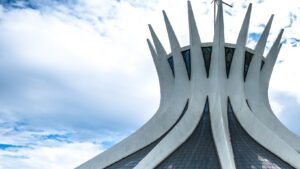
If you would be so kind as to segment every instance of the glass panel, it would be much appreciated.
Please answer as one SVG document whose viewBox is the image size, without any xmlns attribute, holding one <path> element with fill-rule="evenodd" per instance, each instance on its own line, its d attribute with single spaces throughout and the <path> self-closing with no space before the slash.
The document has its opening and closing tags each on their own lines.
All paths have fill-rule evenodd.
<svg viewBox="0 0 300 169">
<path fill-rule="evenodd" d="M 174 64 L 173 57 L 172 56 L 168 58 L 168 62 L 172 71 L 174 77 L 175 77 L 174 68 Z"/>
<path fill-rule="evenodd" d="M 208 100 L 207 100 L 204 108 L 202 117 L 198 125 L 190 137 L 176 150 L 160 164 L 155 169 L 219 169 L 221 168 L 214 143 L 211 129 Z"/>
<path fill-rule="evenodd" d="M 227 79 L 229 76 L 230 68 L 231 64 L 235 49 L 233 48 L 225 47 L 225 56 L 226 60 L 225 58 L 226 64 L 226 69 Z"/>
<path fill-rule="evenodd" d="M 243 128 L 240 124 L 235 116 L 231 106 L 230 101 L 228 101 L 228 109 L 229 127 L 232 144 L 235 161 L 237 169 L 274 169 L 294 169 L 291 166 L 282 160 L 255 141 Z"/>
<path fill-rule="evenodd" d="M 209 76 L 209 71 L 211 59 L 212 49 L 212 47 L 202 47 L 202 51 L 204 59 L 205 66 L 207 75 L 208 78 Z"/>
<path fill-rule="evenodd" d="M 265 63 L 264 59 L 263 61 L 262 59 L 261 66 L 260 70 L 262 70 L 263 67 Z"/>
<path fill-rule="evenodd" d="M 207 77 L 209 77 L 209 73 L 211 58 L 212 51 L 212 47 L 211 46 L 209 47 L 202 47 L 203 58 L 204 60 Z M 236 48 L 225 47 L 225 52 L 226 72 L 228 78 L 229 76 L 229 75 L 232 59 L 235 49 Z M 188 49 L 181 52 L 185 63 L 189 78 L 190 78 L 191 74 L 191 62 L 190 49 Z M 251 59 L 252 61 L 253 54 L 247 51 L 245 52 L 244 71 L 244 80 L 246 80 L 247 73 L 250 65 Z M 174 65 L 173 56 L 168 57 L 168 61 L 174 77 L 175 77 L 174 69 Z M 261 70 L 264 65 L 264 61 L 262 59 Z"/>
<path fill-rule="evenodd" d="M 180 116 L 177 120 L 167 132 L 158 139 L 152 143 L 140 150 L 128 156 L 113 164 L 105 168 L 108 169 L 131 169 L 135 167 L 152 149 L 156 146 L 165 135 L 167 135 L 180 120 L 188 109 L 189 100 L 187 100 L 186 104 Z"/>
<path fill-rule="evenodd" d="M 185 64 L 187 71 L 189 79 L 190 79 L 191 73 L 191 60 L 190 53 L 190 49 L 186 50 L 181 52 L 184 59 Z"/>
<path fill-rule="evenodd" d="M 181 52 L 181 53 L 183 57 L 183 59 L 185 63 L 186 68 L 188 75 L 188 76 L 190 80 L 191 70 L 191 62 L 190 53 L 190 49 L 188 49 Z M 173 75 L 175 78 L 174 67 L 174 63 L 173 56 L 170 56 L 168 59 L 169 64 L 172 70 Z"/>
<path fill-rule="evenodd" d="M 252 59 L 253 55 L 252 53 L 246 51 L 245 54 L 244 70 L 244 82 L 246 79 L 247 73 Z"/>
</svg>

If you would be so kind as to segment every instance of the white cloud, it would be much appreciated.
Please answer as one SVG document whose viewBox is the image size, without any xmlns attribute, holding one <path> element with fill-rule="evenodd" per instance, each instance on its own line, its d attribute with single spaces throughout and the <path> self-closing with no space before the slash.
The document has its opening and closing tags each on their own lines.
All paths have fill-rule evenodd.
<svg viewBox="0 0 300 169">
<path fill-rule="evenodd" d="M 90 143 L 70 143 L 68 144 L 64 144 L 53 146 L 42 146 L 31 148 L 23 148 L 18 150 L 12 151 L 14 150 L 6 151 L 0 150 L 0 160 L 1 162 L 0 169 L 13 169 L 17 168 L 28 169 L 69 169 L 74 168 L 84 162 L 93 157 L 104 150 L 98 145 Z"/>
<path fill-rule="evenodd" d="M 99 102 L 111 104 L 114 102 L 125 109 L 132 107 L 120 102 L 128 102 L 132 104 L 138 102 L 140 106 L 143 102 L 150 102 L 145 97 L 138 95 L 134 92 L 131 92 L 133 87 L 138 92 L 144 92 L 149 96 L 157 98 L 158 92 L 145 92 L 150 87 L 146 83 L 154 84 L 150 80 L 154 79 L 155 83 L 155 76 L 147 82 L 143 82 L 144 76 L 139 70 L 143 70 L 148 72 L 148 67 L 154 73 L 153 65 L 145 63 L 147 61 L 151 63 L 151 57 L 144 56 L 146 45 L 138 45 L 140 36 L 134 36 L 135 30 L 125 30 L 130 32 L 123 34 L 126 24 L 114 23 L 116 21 L 108 21 L 105 25 L 99 22 L 99 26 L 112 27 L 106 36 L 100 36 L 93 26 L 83 20 L 79 20 L 63 13 L 58 17 L 56 15 L 42 14 L 36 11 L 30 9 L 10 12 L 4 18 L 1 27 L 2 32 L 0 36 L 7 39 L 2 46 L 15 46 L 6 49 L 10 56 L 6 56 L 7 60 L 18 66 L 17 68 L 26 69 L 21 71 L 47 72 L 48 76 L 54 77 L 63 87 L 75 93 L 92 107 L 96 107 Z M 60 98 L 73 100 L 70 96 L 66 95 L 56 88 L 56 84 L 45 84 L 44 80 L 37 77 L 33 77 L 31 87 L 20 93 L 24 95 L 25 102 L 38 103 L 30 107 L 36 107 L 35 112 L 39 112 L 44 113 L 50 110 L 55 111 L 60 111 L 55 109 L 55 104 L 59 104 L 54 99 Z M 145 119 L 145 114 L 141 115 L 137 110 L 131 109 L 132 113 L 144 121 Z M 116 111 L 112 111 L 117 116 L 125 116 Z M 128 42 L 128 39 L 135 41 L 137 45 Z M 134 7 L 125 4 L 125 9 Z M 132 82 L 134 84 L 126 83 L 123 81 Z M 149 109 L 155 111 L 150 105 Z M 116 97 L 117 94 L 122 97 Z M 149 118 L 150 113 L 147 110 Z M 45 86 L 50 88 L 49 91 Z M 62 16 L 64 20 L 60 20 Z M 7 58 L 12 56 L 15 58 Z M 142 38 L 143 43 L 145 38 Z M 119 24 L 115 26 L 112 24 Z M 20 112 L 25 111 L 21 109 Z"/>
<path fill-rule="evenodd" d="M 0 125 L 0 136 L 5 136 L 1 143 L 26 145 L 35 142 L 33 149 L 24 149 L 14 152 L 1 151 L 1 153 L 8 153 L 8 157 L 0 154 L 1 168 L 38 168 L 48 169 L 71 168 L 83 162 L 82 153 L 86 152 L 85 160 L 106 148 L 97 146 L 107 141 L 113 144 L 143 124 L 154 113 L 159 101 L 159 95 L 158 82 L 153 64 L 145 40 L 150 37 L 146 24 L 151 23 L 168 51 L 170 51 L 167 35 L 162 17 L 161 10 L 165 9 L 173 25 L 182 46 L 189 44 L 186 1 L 178 0 L 171 1 L 163 0 L 123 0 L 119 1 L 103 0 L 94 0 L 84 1 L 80 0 L 73 4 L 71 0 L 66 4 L 48 4 L 44 1 L 31 1 L 39 4 L 39 8 L 10 9 L 4 8 L 0 5 L 0 87 L 0 124 L 8 123 L 27 122 L 22 131 L 12 131 Z M 294 47 L 290 39 L 300 37 L 299 23 L 300 7 L 298 0 L 289 0 L 285 2 L 268 0 L 263 1 L 249 0 L 235 2 L 228 0 L 228 4 L 233 2 L 234 8 L 223 7 L 226 11 L 225 18 L 225 33 L 227 42 L 235 43 L 248 3 L 253 2 L 250 32 L 260 33 L 271 14 L 275 14 L 274 22 L 267 47 L 271 46 L 280 29 L 289 25 L 292 20 L 292 25 L 286 29 L 284 36 L 287 43 L 283 47 L 279 57 L 283 62 L 276 65 L 270 87 L 272 105 L 275 111 L 279 115 L 286 110 L 287 104 L 274 94 L 282 92 L 294 96 L 300 103 L 300 81 L 298 59 L 299 47 Z M 203 42 L 208 42 L 212 40 L 213 32 L 213 7 L 208 0 L 191 0 L 201 37 Z M 64 134 L 71 133 L 72 142 L 53 145 L 51 141 L 39 140 L 33 136 L 42 136 L 53 133 Z M 29 158 L 20 158 L 20 163 L 12 163 L 10 156 L 16 155 L 22 157 L 27 153 Z M 293 114 L 285 113 L 286 118 L 298 118 Z M 255 47 L 255 40 L 248 43 L 248 47 Z M 31 131 L 32 127 L 42 132 Z M 64 165 L 63 157 L 67 157 Z"/>
</svg>

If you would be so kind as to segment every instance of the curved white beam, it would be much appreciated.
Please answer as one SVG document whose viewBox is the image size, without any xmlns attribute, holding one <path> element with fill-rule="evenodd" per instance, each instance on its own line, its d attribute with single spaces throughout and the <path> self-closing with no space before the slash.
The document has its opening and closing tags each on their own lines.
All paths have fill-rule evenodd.
<svg viewBox="0 0 300 169">
<path fill-rule="evenodd" d="M 242 85 L 243 85 L 244 82 L 240 82 L 240 79 L 243 79 L 243 75 L 244 63 L 245 57 L 246 45 L 248 34 L 249 27 L 251 14 L 252 9 L 252 5 L 251 3 L 248 7 L 243 23 L 238 36 L 234 53 L 232 60 L 229 76 L 229 82 L 231 82 L 234 86 L 238 85 L 238 87 Z M 239 81 L 239 84 L 235 84 L 238 83 Z"/>
<path fill-rule="evenodd" d="M 283 31 L 279 35 L 276 40 L 271 50 L 270 51 L 269 55 L 265 61 L 266 62 L 262 71 L 260 69 L 263 51 L 267 40 L 267 34 L 269 33 L 273 16 L 272 16 L 269 21 L 257 45 L 255 54 L 250 64 L 245 86 L 245 94 L 252 111 L 258 118 L 261 121 L 275 133 L 283 139 L 287 144 L 291 146 L 298 151 L 300 150 L 300 138 L 287 129 L 277 118 L 272 112 L 269 104 L 268 97 L 268 86 L 270 78 L 271 73 L 277 57 L 278 53 L 280 49 L 280 41 Z"/>
<path fill-rule="evenodd" d="M 236 91 L 240 92 L 244 92 L 244 65 L 246 48 L 246 44 L 247 40 L 251 13 L 252 9 L 252 5 L 251 3 L 248 7 L 245 17 L 238 36 L 234 53 L 230 69 L 229 76 L 227 82 L 228 95 L 230 95 L 230 92 L 234 92 Z M 244 99 L 241 95 L 235 94 L 230 97 L 236 97 L 234 98 L 240 100 Z"/>
<path fill-rule="evenodd" d="M 224 26 L 223 13 L 222 0 L 218 7 L 217 18 L 216 18 L 214 34 L 214 40 L 212 50 L 211 63 L 209 72 L 209 77 L 210 87 L 206 90 L 209 90 L 209 96 L 210 112 L 212 132 L 219 158 L 222 168 L 231 169 L 235 169 L 235 166 L 229 133 L 227 113 L 227 106 L 225 91 L 226 77 L 225 54 L 225 49 Z"/>
<path fill-rule="evenodd" d="M 259 120 L 250 110 L 245 102 L 243 102 L 242 106 L 238 111 L 237 108 L 233 105 L 238 105 L 240 101 L 241 100 L 237 100 L 233 99 L 232 102 L 232 107 L 237 118 L 240 123 L 246 132 L 256 141 L 264 147 L 292 166 L 296 168 L 300 168 L 300 154 L 272 131 Z"/>
<path fill-rule="evenodd" d="M 170 98 L 169 98 L 173 91 L 174 85 L 174 78 L 169 64 L 167 60 L 167 54 L 165 50 L 155 32 L 150 24 L 149 25 L 149 29 L 155 46 L 157 53 L 157 64 L 160 72 L 159 73 L 159 78 L 161 89 L 161 103 L 164 104 L 164 102 L 169 102 Z"/>
<path fill-rule="evenodd" d="M 166 96 L 165 92 L 167 91 L 165 87 L 165 85 L 163 85 L 164 81 L 165 81 L 163 77 L 162 79 L 162 73 L 159 61 L 159 59 L 155 50 L 152 44 L 149 39 L 147 39 L 147 43 L 151 54 L 156 68 L 159 81 L 160 90 L 160 94 L 161 98 L 160 100 L 161 102 L 167 98 L 165 98 Z"/>
<path fill-rule="evenodd" d="M 206 75 L 205 62 L 203 56 L 201 45 L 201 41 L 200 38 L 196 24 L 193 12 L 190 1 L 188 1 L 188 8 L 189 28 L 190 43 L 191 61 L 191 80 L 192 82 L 191 87 L 191 91 L 194 92 L 200 92 L 204 93 L 208 91 L 205 90 L 207 85 Z"/>
<path fill-rule="evenodd" d="M 259 119 L 255 116 L 265 114 L 262 108 L 261 100 L 259 92 L 260 92 L 260 72 L 262 57 L 273 18 L 273 14 L 268 22 L 268 23 L 255 49 L 255 53 L 250 64 L 245 84 L 245 96 L 249 103 L 252 110 L 252 112 L 248 107 L 246 103 L 242 100 L 238 99 L 232 99 L 232 103 L 233 109 L 239 121 L 243 127 L 248 133 L 252 137 L 258 142 L 272 152 L 288 163 L 297 168 L 300 168 L 300 162 L 295 159 L 300 159 L 300 155 L 287 143 L 277 135 L 274 133 L 277 133 L 270 129 L 266 123 L 262 123 L 260 117 Z M 237 95 L 243 95 L 243 93 L 234 93 Z M 241 104 L 241 107 L 235 107 Z"/>
<path fill-rule="evenodd" d="M 154 168 L 158 165 L 188 139 L 193 132 L 197 126 L 201 118 L 203 112 L 202 111 L 204 107 L 206 98 L 206 90 L 202 90 L 207 88 L 206 77 L 206 72 L 203 59 L 200 39 L 194 18 L 190 2 L 188 2 L 189 26 L 190 30 L 191 52 L 191 76 L 191 80 L 189 85 L 191 85 L 190 91 L 191 91 L 189 106 L 187 111 L 180 121 L 178 123 L 163 139 L 134 169 Z M 179 95 L 174 97 L 180 97 Z"/>
<path fill-rule="evenodd" d="M 261 105 L 261 100 L 259 92 L 260 90 L 260 71 L 263 57 L 263 53 L 266 45 L 267 40 L 271 27 L 274 16 L 275 15 L 272 15 L 269 20 L 257 44 L 255 48 L 255 51 L 249 66 L 248 72 L 247 74 L 244 88 L 245 92 L 245 98 L 253 111 L 258 112 L 260 111 L 259 108 Z"/>
<path fill-rule="evenodd" d="M 176 83 L 187 83 L 188 81 L 188 75 L 184 61 L 183 57 L 181 53 L 181 48 L 178 41 L 174 31 L 168 18 L 164 10 L 163 12 L 164 19 L 165 21 L 166 27 L 168 34 L 170 45 L 173 57 L 174 65 L 175 79 Z"/>
<path fill-rule="evenodd" d="M 175 151 L 178 147 L 186 141 L 193 132 L 200 120 L 202 114 L 202 110 L 204 107 L 206 98 L 204 97 L 200 99 L 199 96 L 197 100 L 196 100 L 192 98 L 190 100 L 189 107 L 187 111 L 180 121 L 177 124 L 159 143 L 151 150 L 143 160 L 139 162 L 137 166 L 133 168 L 136 169 L 152 169 L 159 165 L 162 161 Z"/>
<path fill-rule="evenodd" d="M 260 96 L 264 96 L 262 98 L 265 105 L 269 107 L 270 111 L 271 109 L 271 108 L 269 104 L 268 93 L 269 85 L 271 77 L 272 72 L 276 62 L 281 46 L 280 42 L 284 31 L 284 29 L 282 29 L 278 35 L 267 56 L 265 60 L 265 63 L 261 71 L 260 80 L 261 89 L 262 95 Z"/>
<path fill-rule="evenodd" d="M 209 74 L 209 79 L 211 79 L 213 81 L 217 81 L 225 78 L 226 76 L 225 56 L 225 51 L 224 44 L 225 46 L 224 29 L 223 9 L 222 5 L 219 5 L 218 8 L 217 16 L 214 28 L 214 32 L 213 45 L 211 60 Z M 218 83 L 213 83 L 213 85 L 217 87 L 219 86 Z M 222 2 L 219 3 L 222 4 Z"/>
<path fill-rule="evenodd" d="M 263 54 L 266 44 L 267 40 L 270 30 L 274 16 L 275 15 L 272 15 L 269 20 L 258 42 L 255 48 L 255 53 L 250 63 L 247 75 L 245 84 L 246 92 L 246 97 L 247 97 L 252 94 L 253 96 L 250 97 L 258 96 L 260 95 L 255 95 L 252 93 L 248 93 L 253 90 L 250 89 L 255 87 L 255 88 L 259 85 L 260 69 L 263 56 Z"/>
<path fill-rule="evenodd" d="M 156 34 L 151 25 L 149 23 L 149 29 L 155 46 L 157 53 L 157 55 L 159 66 L 163 72 L 164 73 L 160 75 L 163 76 L 164 79 L 167 79 L 167 83 L 174 83 L 174 79 L 172 75 L 172 70 L 170 68 L 169 64 L 167 60 L 168 55 L 167 54 L 159 39 Z"/>
<path fill-rule="evenodd" d="M 260 108 L 260 112 L 256 113 L 260 120 L 266 124 L 269 128 L 275 132 L 290 145 L 294 148 L 299 152 L 300 152 L 300 137 L 295 134 L 292 132 L 280 122 L 273 112 L 269 103 L 268 94 L 268 90 L 271 74 L 274 66 L 276 62 L 277 57 L 281 47 L 280 41 L 283 33 L 283 29 L 282 29 L 276 39 L 265 60 L 265 63 L 263 69 L 261 70 L 260 87 L 260 96 L 262 100 L 263 104 Z"/>
</svg>

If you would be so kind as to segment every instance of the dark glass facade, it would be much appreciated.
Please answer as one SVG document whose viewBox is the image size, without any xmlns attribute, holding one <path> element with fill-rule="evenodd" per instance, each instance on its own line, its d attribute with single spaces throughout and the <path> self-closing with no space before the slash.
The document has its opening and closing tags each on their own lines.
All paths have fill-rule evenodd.
<svg viewBox="0 0 300 169">
<path fill-rule="evenodd" d="M 205 67 L 207 75 L 207 79 L 209 77 L 209 73 L 211 58 L 212 51 L 212 47 L 202 47 L 202 51 L 204 59 Z"/>
<path fill-rule="evenodd" d="M 172 71 L 173 76 L 175 77 L 174 68 L 174 64 L 173 57 L 169 57 L 168 60 L 168 62 Z"/>
<path fill-rule="evenodd" d="M 253 55 L 252 53 L 246 51 L 245 53 L 244 68 L 244 80 L 245 82 L 246 78 L 250 64 L 252 59 Z"/>
<path fill-rule="evenodd" d="M 185 64 L 187 71 L 189 79 L 190 79 L 191 75 L 191 61 L 190 50 L 188 49 L 189 50 L 182 51 L 182 55 L 184 59 Z"/>
<path fill-rule="evenodd" d="M 212 51 L 212 47 L 202 47 L 203 58 L 204 60 L 207 77 L 209 77 L 209 73 L 211 58 Z M 225 55 L 226 73 L 228 78 L 229 76 L 231 64 L 233 57 L 235 49 L 236 48 L 226 47 L 225 48 Z M 188 75 L 188 76 L 190 80 L 191 74 L 191 62 L 190 49 L 188 49 L 181 52 L 181 53 L 183 57 Z M 245 52 L 244 69 L 244 80 L 246 80 L 246 78 L 251 61 L 254 54 L 247 51 Z M 168 62 L 172 71 L 174 77 L 175 77 L 174 66 L 173 56 L 171 56 L 168 58 Z M 264 61 L 262 59 L 261 69 L 262 69 L 264 65 Z"/>
<path fill-rule="evenodd" d="M 232 61 L 235 49 L 233 48 L 225 47 L 225 55 L 226 69 L 227 79 L 229 76 L 230 68 Z"/>
<path fill-rule="evenodd" d="M 229 127 L 234 156 L 237 169 L 294 169 L 294 168 L 282 160 L 271 152 L 266 149 L 254 140 L 243 128 L 240 124 L 235 116 L 231 106 L 230 101 L 228 101 L 228 111 Z"/>
<path fill-rule="evenodd" d="M 209 109 L 208 101 L 207 100 L 204 108 L 202 117 L 198 125 L 190 137 L 177 149 L 168 157 L 160 164 L 155 169 L 221 169 L 219 161 L 214 143 L 212 133 L 210 120 Z"/>
<path fill-rule="evenodd" d="M 189 79 L 190 79 L 191 71 L 191 60 L 190 53 L 190 49 L 188 49 L 181 52 L 181 53 L 183 57 L 185 64 Z M 174 67 L 174 63 L 173 56 L 172 56 L 168 58 L 168 61 L 174 77 L 175 77 Z"/>
<path fill-rule="evenodd" d="M 206 71 L 207 73 L 207 78 L 209 75 L 209 71 L 211 56 L 212 51 L 212 47 L 202 47 L 202 51 L 204 59 Z M 187 71 L 189 79 L 190 79 L 191 75 L 191 58 L 190 49 L 188 49 L 181 52 L 181 53 L 183 57 Z M 175 77 L 174 69 L 174 65 L 173 56 L 170 56 L 168 59 L 169 64 L 173 74 Z"/>
</svg>

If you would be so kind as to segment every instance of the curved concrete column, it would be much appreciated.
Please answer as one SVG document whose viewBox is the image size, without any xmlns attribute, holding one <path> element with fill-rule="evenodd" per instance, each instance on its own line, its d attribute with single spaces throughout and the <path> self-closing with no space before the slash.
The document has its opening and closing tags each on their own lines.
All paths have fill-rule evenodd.
<svg viewBox="0 0 300 169">
<path fill-rule="evenodd" d="M 224 26 L 223 13 L 223 9 L 222 5 L 219 5 L 215 25 L 214 36 L 214 40 L 213 44 L 209 77 L 210 87 L 206 90 L 209 90 L 209 96 L 210 112 L 212 132 L 219 158 L 222 168 L 231 169 L 236 169 L 234 161 L 232 148 L 230 140 L 228 124 L 226 94 L 225 96 L 226 80 L 225 51 Z"/>
<path fill-rule="evenodd" d="M 249 108 L 246 103 L 243 103 L 239 111 L 234 105 L 239 104 L 240 100 L 231 99 L 232 105 L 233 110 L 238 120 L 246 132 L 255 140 L 260 144 L 271 152 L 273 153 L 292 166 L 296 168 L 300 168 L 300 154 L 297 152 L 289 145 L 265 125 L 253 114 Z"/>
<path fill-rule="evenodd" d="M 160 55 L 155 55 L 154 51 L 150 47 L 150 49 L 154 55 L 153 58 L 158 62 L 157 66 L 163 80 L 162 80 L 160 85 L 165 89 L 165 92 L 162 92 L 163 95 L 160 106 L 155 114 L 147 123 L 134 133 L 119 143 L 114 146 L 110 149 L 100 154 L 78 167 L 76 169 L 95 169 L 104 168 L 116 162 L 141 149 L 150 144 L 159 138 L 168 131 L 180 116 L 182 112 L 181 108 L 185 106 L 187 98 L 183 96 L 189 93 L 182 86 L 174 84 L 175 82 L 169 66 L 167 62 L 167 56 L 160 42 L 152 29 L 150 28 L 153 38 L 154 43 L 157 51 Z M 183 97 L 174 97 L 174 95 L 179 95 Z"/>
<path fill-rule="evenodd" d="M 285 29 L 281 29 L 281 30 L 277 37 L 268 54 L 265 60 L 265 63 L 261 71 L 260 79 L 261 91 L 263 92 L 261 96 L 263 96 L 262 101 L 263 99 L 264 104 L 271 108 L 269 103 L 268 94 L 269 85 L 274 66 L 275 66 L 276 61 L 282 45 L 280 43 L 284 30 Z"/>
<path fill-rule="evenodd" d="M 175 80 L 178 85 L 182 83 L 186 83 L 181 85 L 183 85 L 187 84 L 189 79 L 188 78 L 188 74 L 186 70 L 186 68 L 183 57 L 181 53 L 181 48 L 178 41 L 174 31 L 166 14 L 164 10 L 163 13 L 164 18 L 166 26 L 166 27 L 168 34 L 170 45 L 173 57 L 174 65 Z"/>
<path fill-rule="evenodd" d="M 260 92 L 259 91 L 260 82 L 259 84 L 260 74 L 260 70 L 262 62 L 263 54 L 266 44 L 267 40 L 270 30 L 273 19 L 274 16 L 272 15 L 269 20 L 257 44 L 255 48 L 255 52 L 250 63 L 248 71 L 246 78 L 245 85 L 245 96 L 250 99 L 249 102 L 250 106 L 251 105 L 253 100 L 254 102 L 256 99 L 260 99 L 260 95 L 256 92 Z"/>
<path fill-rule="evenodd" d="M 265 63 L 261 71 L 260 80 L 260 85 L 262 100 L 264 105 L 270 110 L 271 110 L 271 107 L 269 103 L 268 90 L 272 72 L 276 62 L 279 52 L 281 48 L 282 44 L 280 44 L 281 39 L 284 31 L 284 29 L 282 29 L 276 39 L 267 56 L 265 60 Z"/>
<path fill-rule="evenodd" d="M 260 90 L 260 72 L 262 57 L 265 46 L 270 29 L 273 18 L 272 15 L 256 47 L 254 55 L 250 64 L 245 84 L 245 93 L 235 93 L 238 95 L 245 96 L 245 99 L 241 99 L 230 98 L 232 102 L 232 106 L 236 116 L 243 127 L 247 131 L 249 135 L 253 138 L 259 143 L 273 153 L 294 167 L 299 168 L 300 166 L 300 161 L 295 159 L 300 159 L 300 155 L 284 140 L 278 136 L 278 134 L 270 128 L 269 121 L 266 123 L 261 121 L 267 120 L 263 118 L 266 113 L 259 94 Z M 244 100 L 247 99 L 252 110 L 250 110 L 248 106 Z M 241 107 L 237 107 L 236 105 L 241 105 Z"/>
<path fill-rule="evenodd" d="M 204 108 L 206 97 L 205 89 L 208 87 L 206 81 L 206 72 L 203 59 L 201 47 L 201 43 L 194 18 L 190 2 L 188 2 L 189 26 L 190 31 L 191 55 L 191 65 L 191 74 L 192 74 L 190 82 L 188 85 L 190 85 L 191 94 L 190 99 L 188 110 L 182 118 L 177 124 L 160 142 L 135 168 L 136 169 L 154 168 L 158 165 L 173 152 L 190 137 L 194 130 L 197 126 L 201 118 L 202 114 L 202 109 Z"/>
<path fill-rule="evenodd" d="M 143 160 L 139 162 L 137 166 L 133 169 L 150 169 L 154 168 L 158 165 L 180 146 L 182 144 L 186 141 L 193 132 L 200 120 L 202 114 L 202 110 L 204 107 L 206 98 L 205 97 L 201 98 L 197 97 L 199 98 L 197 100 L 192 97 L 190 100 L 189 105 L 190 105 L 187 111 L 180 121 L 177 124 L 159 143 L 151 150 Z"/>
<path fill-rule="evenodd" d="M 170 97 L 171 94 L 172 96 L 174 85 L 174 78 L 168 62 L 167 59 L 167 54 L 159 39 L 153 29 L 151 25 L 149 25 L 149 29 L 154 43 L 156 50 L 156 54 L 154 50 L 153 52 L 154 56 L 152 57 L 156 58 L 157 63 L 156 66 L 158 74 L 160 87 L 161 94 L 161 98 L 160 100 L 161 104 L 165 104 L 165 102 L 169 103 Z"/>
<path fill-rule="evenodd" d="M 294 148 L 298 151 L 300 150 L 300 138 L 287 129 L 277 118 L 273 113 L 269 104 L 268 95 L 268 89 L 270 78 L 271 73 L 277 57 L 278 53 L 280 49 L 280 41 L 283 31 L 279 35 L 276 40 L 266 60 L 265 59 L 265 64 L 261 72 L 260 69 L 261 65 L 263 50 L 267 40 L 268 34 L 270 30 L 272 19 L 273 21 L 273 15 L 269 21 L 258 43 L 256 48 L 255 53 L 251 62 L 246 80 L 245 89 L 246 99 L 247 99 L 252 111 L 258 118 L 262 122 L 285 141 L 288 144 Z"/>
<path fill-rule="evenodd" d="M 252 4 L 250 4 L 247 11 L 241 28 L 238 36 L 234 53 L 232 60 L 231 66 L 228 79 L 227 80 L 227 87 L 226 85 L 227 92 L 227 96 L 230 96 L 230 98 L 238 100 L 242 100 L 241 101 L 240 103 L 235 105 L 237 107 L 241 107 L 241 102 L 245 100 L 246 99 L 242 96 L 244 95 L 235 94 L 236 92 L 239 93 L 244 93 L 244 66 L 246 47 L 246 42 L 247 42 L 250 19 L 252 8 Z"/>
<path fill-rule="evenodd" d="M 238 36 L 234 53 L 230 69 L 228 80 L 228 87 L 230 87 L 233 89 L 230 91 L 236 90 L 243 91 L 244 89 L 244 81 L 241 81 L 241 79 L 244 79 L 244 63 L 245 57 L 246 45 L 248 34 L 249 27 L 251 14 L 252 8 L 252 4 L 250 4 L 247 10 L 243 23 Z"/>
<path fill-rule="evenodd" d="M 283 29 L 282 29 L 279 34 L 274 43 L 270 51 L 265 60 L 265 62 L 264 66 L 261 71 L 260 85 L 260 93 L 261 93 L 260 97 L 262 100 L 262 105 L 258 107 L 259 109 L 256 114 L 259 119 L 264 123 L 272 130 L 275 132 L 290 145 L 295 148 L 299 153 L 300 151 L 300 137 L 295 134 L 292 132 L 280 122 L 273 112 L 270 106 L 268 96 L 268 90 L 271 74 L 281 47 L 280 41 L 283 33 Z"/>
<path fill-rule="evenodd" d="M 203 93 L 207 92 L 205 87 L 203 86 L 207 86 L 207 81 L 206 74 L 205 63 L 201 46 L 201 42 L 197 26 L 195 20 L 193 12 L 190 1 L 188 1 L 188 9 L 189 29 L 190 42 L 191 62 L 191 81 L 194 82 L 191 86 L 191 91 L 194 92 L 198 92 L 200 89 L 202 94 Z M 200 84 L 202 87 L 198 88 Z"/>
</svg>

